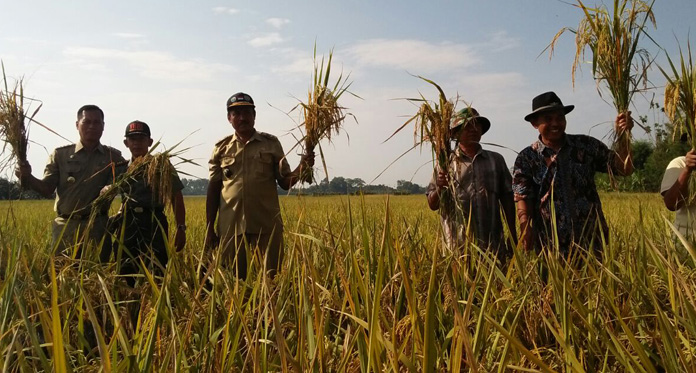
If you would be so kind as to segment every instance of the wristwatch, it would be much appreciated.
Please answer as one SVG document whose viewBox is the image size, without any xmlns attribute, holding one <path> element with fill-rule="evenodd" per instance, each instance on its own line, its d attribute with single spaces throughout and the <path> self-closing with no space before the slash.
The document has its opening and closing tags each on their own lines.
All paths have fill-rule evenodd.
<svg viewBox="0 0 696 373">
<path fill-rule="evenodd" d="M 179 224 L 178 226 L 177 224 L 177 229 L 182 231 L 186 231 L 186 227 L 187 228 L 185 224 Z"/>
</svg>

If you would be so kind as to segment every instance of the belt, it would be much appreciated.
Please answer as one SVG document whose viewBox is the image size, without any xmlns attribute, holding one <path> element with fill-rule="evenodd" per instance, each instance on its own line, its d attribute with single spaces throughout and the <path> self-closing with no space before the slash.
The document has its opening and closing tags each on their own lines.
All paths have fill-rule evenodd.
<svg viewBox="0 0 696 373">
<path fill-rule="evenodd" d="M 91 214 L 87 213 L 89 214 L 58 214 L 58 217 L 64 219 L 69 220 L 76 220 L 80 221 L 87 220 L 89 219 Z M 105 216 L 106 214 L 107 213 L 103 213 L 99 212 L 101 213 L 96 214 L 96 216 Z"/>
<path fill-rule="evenodd" d="M 165 212 L 163 208 L 151 208 L 139 206 L 136 206 L 132 207 L 127 207 L 128 212 L 139 213 L 137 214 L 148 212 L 161 213 Z"/>
</svg>

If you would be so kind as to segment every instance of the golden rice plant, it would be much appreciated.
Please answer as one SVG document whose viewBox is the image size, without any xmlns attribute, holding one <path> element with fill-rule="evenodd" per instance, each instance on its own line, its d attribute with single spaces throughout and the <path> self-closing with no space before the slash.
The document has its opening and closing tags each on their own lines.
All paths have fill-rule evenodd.
<svg viewBox="0 0 696 373">
<path fill-rule="evenodd" d="M 694 131 L 696 124 L 696 70 L 694 67 L 690 45 L 691 44 L 687 44 L 687 53 L 685 56 L 680 45 L 680 59 L 677 66 L 667 54 L 669 66 L 671 71 L 667 71 L 659 67 L 666 79 L 664 105 L 665 112 L 672 123 L 675 127 L 675 133 L 687 133 L 691 136 L 692 146 L 696 145 L 694 142 Z"/>
<path fill-rule="evenodd" d="M 299 127 L 304 126 L 305 134 L 304 138 L 305 154 L 312 153 L 318 145 L 323 166 L 328 179 L 328 173 L 320 141 L 325 139 L 331 142 L 333 136 L 338 135 L 347 116 L 352 114 L 346 112 L 346 108 L 339 104 L 339 100 L 344 93 L 353 94 L 347 90 L 353 82 L 348 82 L 348 76 L 344 78 L 342 73 L 331 86 L 330 83 L 331 64 L 334 51 L 330 52 L 325 65 L 323 56 L 320 63 L 317 64 L 316 45 L 314 51 L 314 69 L 311 88 L 308 93 L 308 102 L 299 102 L 298 106 L 302 108 L 301 115 L 303 120 Z M 311 183 L 313 179 L 313 168 L 306 168 L 301 170 L 300 181 Z"/>
<path fill-rule="evenodd" d="M 386 141 L 387 141 L 402 130 L 411 123 L 414 123 L 414 147 L 421 147 L 427 142 L 431 144 L 431 149 L 438 166 L 443 170 L 448 170 L 449 159 L 452 152 L 450 127 L 454 117 L 456 102 L 448 99 L 441 87 L 433 81 L 420 76 L 417 77 L 436 87 L 439 93 L 437 101 L 431 101 L 427 99 L 421 94 L 421 98 L 411 98 L 406 100 L 419 104 L 417 113 L 411 117 L 392 134 Z M 449 190 L 445 190 L 440 199 L 442 211 L 453 211 L 455 206 L 453 196 Z"/>
<path fill-rule="evenodd" d="M 27 152 L 28 136 L 27 128 L 25 125 L 25 119 L 30 119 L 37 113 L 40 107 L 28 118 L 27 118 L 24 103 L 25 95 L 24 97 L 23 83 L 21 79 L 16 82 L 13 88 L 10 88 L 5 72 L 4 64 L 3 62 L 2 67 L 3 88 L 0 92 L 0 136 L 4 140 L 3 153 L 9 145 L 11 152 L 9 161 L 13 158 L 18 161 L 26 161 Z"/>
<path fill-rule="evenodd" d="M 600 83 L 604 83 L 612 99 L 613 104 L 619 114 L 628 112 L 633 95 L 637 92 L 647 89 L 647 71 L 652 61 L 648 51 L 638 45 L 643 37 L 650 37 L 646 29 L 647 22 L 656 25 L 652 8 L 654 1 L 648 2 L 641 0 L 614 0 L 612 13 L 604 5 L 593 8 L 587 7 L 581 0 L 577 0 L 576 6 L 583 10 L 584 16 L 577 29 L 563 28 L 554 37 L 549 46 L 552 55 L 556 43 L 565 30 L 575 34 L 576 53 L 572 69 L 573 86 L 575 82 L 575 73 L 585 59 L 586 49 L 591 51 L 592 71 L 601 97 Z M 630 133 L 614 133 L 615 139 L 621 145 L 630 145 Z"/>
<path fill-rule="evenodd" d="M 691 140 L 692 148 L 696 147 L 695 135 L 694 131 L 696 124 L 696 70 L 694 67 L 690 45 L 688 42 L 686 56 L 680 46 L 679 48 L 679 66 L 676 65 L 667 53 L 667 58 L 671 71 L 669 72 L 658 66 L 666 79 L 664 105 L 664 110 L 670 120 L 675 127 L 674 134 L 683 133 L 688 133 Z M 689 201 L 693 201 L 696 196 L 696 179 L 692 177 L 689 181 Z"/>
<path fill-rule="evenodd" d="M 170 159 L 177 157 L 184 163 L 196 163 L 180 155 L 188 149 L 178 150 L 174 150 L 180 143 L 171 148 L 157 153 L 153 153 L 160 143 L 158 142 L 152 146 L 147 154 L 132 161 L 125 170 L 120 173 L 114 171 L 114 183 L 99 196 L 93 203 L 94 206 L 110 203 L 117 196 L 124 186 L 134 179 L 143 177 L 145 181 L 146 185 L 150 187 L 156 200 L 164 206 L 171 207 L 171 197 L 173 194 L 173 176 L 180 173 L 188 175 L 177 170 Z M 99 211 L 93 208 L 93 212 Z"/>
</svg>

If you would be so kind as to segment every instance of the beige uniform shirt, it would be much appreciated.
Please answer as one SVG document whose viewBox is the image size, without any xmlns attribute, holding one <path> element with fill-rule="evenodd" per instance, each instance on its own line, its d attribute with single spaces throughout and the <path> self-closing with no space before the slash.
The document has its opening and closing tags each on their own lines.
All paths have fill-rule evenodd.
<svg viewBox="0 0 696 373">
<path fill-rule="evenodd" d="M 119 150 L 101 144 L 91 153 L 87 152 L 79 141 L 78 143 L 57 148 L 50 156 L 44 171 L 43 181 L 56 186 L 55 210 L 60 217 L 72 214 L 85 215 L 90 213 L 91 204 L 99 195 L 100 190 L 105 186 L 114 183 L 114 171 L 112 166 L 117 162 L 124 162 Z M 108 211 L 109 206 L 99 206 L 104 214 Z"/>
<path fill-rule="evenodd" d="M 675 225 L 679 232 L 686 236 L 696 237 L 696 201 L 686 201 L 688 202 L 676 211 L 675 220 Z M 682 171 L 686 168 L 685 157 L 681 156 L 674 159 L 669 163 L 665 171 L 660 188 L 660 192 L 662 195 L 674 185 Z"/>
<path fill-rule="evenodd" d="M 257 131 L 245 145 L 234 135 L 228 136 L 215 145 L 209 164 L 210 182 L 222 181 L 222 189 L 220 195 L 218 226 L 218 233 L 222 240 L 244 233 L 265 234 L 282 230 L 282 221 L 277 191 L 277 181 L 288 175 L 291 171 L 280 143 L 275 136 Z"/>
</svg>

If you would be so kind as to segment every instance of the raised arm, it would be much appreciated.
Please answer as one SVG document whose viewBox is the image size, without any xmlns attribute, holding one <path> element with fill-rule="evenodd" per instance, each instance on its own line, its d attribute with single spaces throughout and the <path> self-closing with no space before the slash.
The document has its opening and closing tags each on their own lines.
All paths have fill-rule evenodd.
<svg viewBox="0 0 696 373">
<path fill-rule="evenodd" d="M 620 176 L 628 176 L 632 174 L 634 170 L 631 151 L 631 145 L 630 141 L 618 141 L 616 145 L 616 156 L 614 159 L 614 168 Z M 633 124 L 630 111 L 619 114 L 616 118 L 615 125 L 616 133 L 620 139 L 622 133 L 627 133 L 630 135 Z"/>
<path fill-rule="evenodd" d="M 16 175 L 20 181 L 21 186 L 35 191 L 41 195 L 48 198 L 52 196 L 56 188 L 55 184 L 37 178 L 32 175 L 32 168 L 28 161 L 20 161 L 15 172 Z"/>
<path fill-rule="evenodd" d="M 442 171 L 438 171 L 437 176 L 435 180 L 435 188 L 427 194 L 427 198 L 428 204 L 430 209 L 434 211 L 439 209 L 440 205 L 440 193 L 443 188 L 447 187 L 448 183 L 448 177 L 447 172 Z"/>
<path fill-rule="evenodd" d="M 663 198 L 666 208 L 674 212 L 683 206 L 689 196 L 689 180 L 694 169 L 696 169 L 696 152 L 692 149 L 686 154 L 685 161 L 686 167 L 682 169 L 677 179 L 671 187 L 667 191 L 663 192 Z"/>
<path fill-rule="evenodd" d="M 286 175 L 282 175 L 278 180 L 278 184 L 283 190 L 288 190 L 296 184 L 300 180 L 303 170 L 310 168 L 314 166 L 315 155 L 313 151 L 302 155 L 300 162 L 296 169 Z"/>
</svg>

